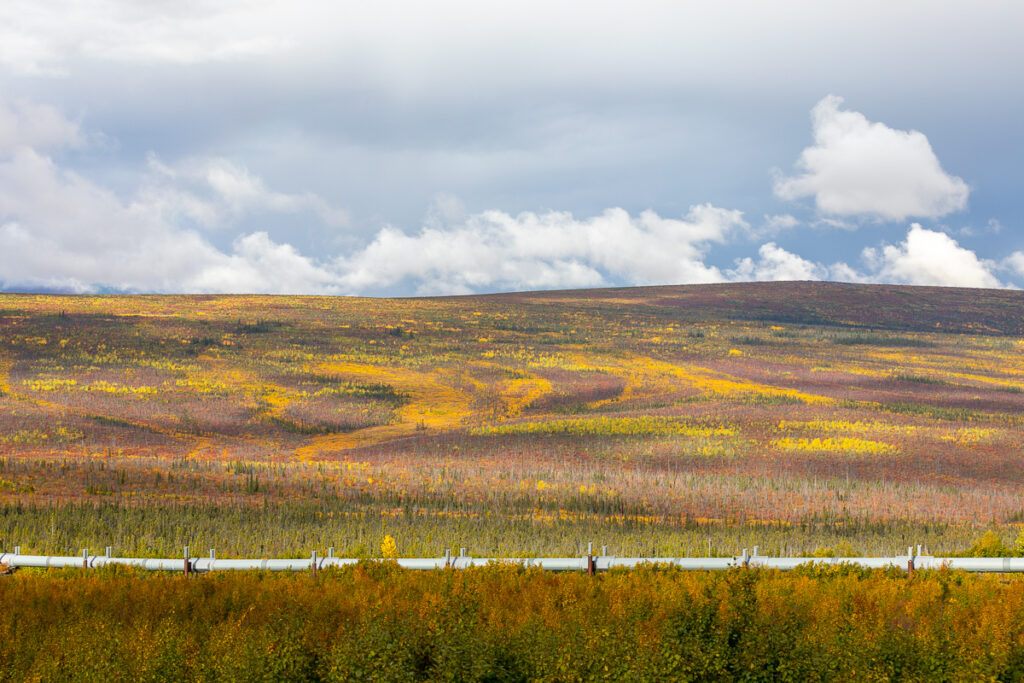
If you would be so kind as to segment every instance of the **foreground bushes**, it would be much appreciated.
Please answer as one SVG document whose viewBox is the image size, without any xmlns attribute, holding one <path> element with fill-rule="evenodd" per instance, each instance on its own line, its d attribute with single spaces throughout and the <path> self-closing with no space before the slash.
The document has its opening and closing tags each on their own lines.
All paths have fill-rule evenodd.
<svg viewBox="0 0 1024 683">
<path fill-rule="evenodd" d="M 652 568 L 589 577 L 504 567 L 454 571 L 406 572 L 393 565 L 366 564 L 318 576 L 227 573 L 190 578 L 117 571 L 22 572 L 0 579 L 0 673 L 10 680 L 420 680 L 750 680 L 793 681 L 840 679 L 1019 680 L 1024 674 L 1024 581 L 944 572 L 905 574 L 844 568 L 783 573 L 757 570 L 699 574 Z"/>
</svg>

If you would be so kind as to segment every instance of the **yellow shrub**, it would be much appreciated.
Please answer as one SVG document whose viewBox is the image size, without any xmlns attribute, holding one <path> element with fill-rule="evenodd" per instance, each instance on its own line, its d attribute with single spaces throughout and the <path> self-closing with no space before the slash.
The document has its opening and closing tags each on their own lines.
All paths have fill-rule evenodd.
<svg viewBox="0 0 1024 683">
<path fill-rule="evenodd" d="M 382 556 L 386 559 L 394 559 L 398 556 L 396 540 L 390 535 L 385 535 L 385 536 L 381 545 L 381 550 Z"/>
<path fill-rule="evenodd" d="M 787 438 L 772 440 L 772 445 L 781 450 L 800 452 L 833 452 L 874 455 L 888 454 L 898 452 L 894 446 L 881 442 L 850 437 L 822 438 Z"/>
<path fill-rule="evenodd" d="M 733 436 L 735 432 L 732 428 L 689 424 L 683 420 L 661 417 L 643 416 L 641 417 L 609 417 L 581 418 L 511 424 L 476 429 L 473 433 L 479 435 L 504 434 L 551 434 L 613 436 L 641 435 L 646 436 L 670 436 L 674 435 L 696 437 Z"/>
</svg>

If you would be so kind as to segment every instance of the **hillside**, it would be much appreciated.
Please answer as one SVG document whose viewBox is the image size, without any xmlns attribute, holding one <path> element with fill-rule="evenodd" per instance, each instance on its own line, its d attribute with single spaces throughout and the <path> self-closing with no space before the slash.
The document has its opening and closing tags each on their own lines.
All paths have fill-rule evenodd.
<svg viewBox="0 0 1024 683">
<path fill-rule="evenodd" d="M 175 548 L 196 537 L 243 553 L 257 535 L 266 551 L 338 544 L 353 553 L 373 554 L 382 532 L 393 529 L 405 552 L 436 552 L 439 543 L 470 545 L 481 552 L 573 551 L 587 539 L 620 544 L 619 552 L 693 553 L 711 536 L 722 546 L 751 540 L 779 552 L 804 552 L 845 539 L 866 552 L 915 539 L 961 545 L 991 523 L 1009 537 L 1022 516 L 1020 456 L 1024 394 L 1024 293 L 1004 291 L 806 283 L 762 283 L 546 292 L 418 299 L 216 296 L 76 296 L 0 295 L 0 497 L 0 537 L 45 549 L 110 544 L 112 535 L 138 552 Z"/>
<path fill-rule="evenodd" d="M 510 303 L 571 302 L 602 307 L 628 304 L 646 307 L 650 316 L 663 307 L 672 311 L 667 315 L 688 321 L 753 321 L 927 332 L 932 331 L 1024 335 L 1024 293 L 1008 290 L 986 290 L 945 287 L 918 287 L 820 282 L 759 282 L 680 286 L 644 287 L 494 295 L 486 298 Z"/>
</svg>

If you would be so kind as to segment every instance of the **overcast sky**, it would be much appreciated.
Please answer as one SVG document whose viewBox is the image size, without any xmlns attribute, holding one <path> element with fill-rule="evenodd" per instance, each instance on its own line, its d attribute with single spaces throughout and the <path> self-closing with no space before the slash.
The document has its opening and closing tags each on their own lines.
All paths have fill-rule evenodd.
<svg viewBox="0 0 1024 683">
<path fill-rule="evenodd" d="M 84 292 L 247 292 L 397 295 L 743 280 L 806 279 L 991 287 L 1024 287 L 1024 135 L 1024 4 L 1014 0 L 951 1 L 690 0 L 686 2 L 391 2 L 212 2 L 204 0 L 5 0 L 0 5 L 0 289 Z"/>
</svg>

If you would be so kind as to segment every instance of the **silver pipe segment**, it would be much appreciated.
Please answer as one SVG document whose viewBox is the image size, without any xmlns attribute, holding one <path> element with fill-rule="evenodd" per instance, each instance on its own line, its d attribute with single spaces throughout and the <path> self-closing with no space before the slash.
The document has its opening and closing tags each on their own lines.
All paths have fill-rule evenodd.
<svg viewBox="0 0 1024 683">
<path fill-rule="evenodd" d="M 739 567 L 791 570 L 804 565 L 832 566 L 851 564 L 871 569 L 898 568 L 905 571 L 943 568 L 984 573 L 994 572 L 1009 573 L 1024 572 L 1024 558 L 982 558 L 936 557 L 916 554 L 911 553 L 890 557 L 788 558 L 745 554 L 730 557 L 662 558 L 597 556 L 536 558 L 477 558 L 464 555 L 433 558 L 400 558 L 395 561 L 399 567 L 412 570 L 461 569 L 484 566 L 492 563 L 517 565 L 527 568 L 535 567 L 545 571 L 588 571 L 591 561 L 595 571 L 602 572 L 617 568 L 630 569 L 645 565 L 660 564 L 695 571 L 719 571 Z M 12 568 L 98 568 L 110 566 L 125 566 L 154 571 L 184 572 L 186 559 L 113 557 L 108 555 L 52 556 L 2 552 L 0 556 L 0 564 Z M 352 558 L 322 557 L 315 553 L 308 558 L 218 559 L 214 557 L 187 557 L 190 572 L 255 570 L 279 572 L 288 571 L 314 571 L 357 564 L 360 560 Z"/>
<path fill-rule="evenodd" d="M 961 570 L 970 572 L 987 573 L 995 572 L 1008 573 L 1024 572 L 1024 558 L 1020 557 L 994 558 L 965 558 L 961 557 L 953 558 L 919 557 L 915 557 L 915 569 L 939 569 L 944 567 L 955 570 Z"/>
<path fill-rule="evenodd" d="M 523 565 L 525 568 L 536 567 L 546 571 L 587 571 L 587 559 L 585 555 L 584 557 L 542 558 L 530 558 L 514 559 L 510 561 Z M 504 560 L 497 559 L 500 562 Z"/>
<path fill-rule="evenodd" d="M 180 559 L 138 558 L 126 558 L 99 556 L 95 556 L 89 566 L 97 568 L 108 566 L 125 566 L 138 568 L 153 571 L 165 571 L 184 572 L 184 558 Z"/>
<path fill-rule="evenodd" d="M 446 567 L 446 558 L 401 558 L 396 560 L 397 564 L 403 568 L 413 570 L 423 570 L 442 569 Z M 465 560 L 469 558 L 461 558 Z"/>
<path fill-rule="evenodd" d="M 886 558 L 862 558 L 858 557 L 840 558 L 779 558 L 763 556 L 756 556 L 749 559 L 748 566 L 771 569 L 790 570 L 806 565 L 835 566 L 845 564 L 851 564 L 871 569 L 882 569 L 890 567 L 898 567 L 906 571 L 910 557 L 901 556 Z M 916 562 L 924 558 L 916 557 L 915 562 L 915 568 L 921 568 Z"/>
</svg>

